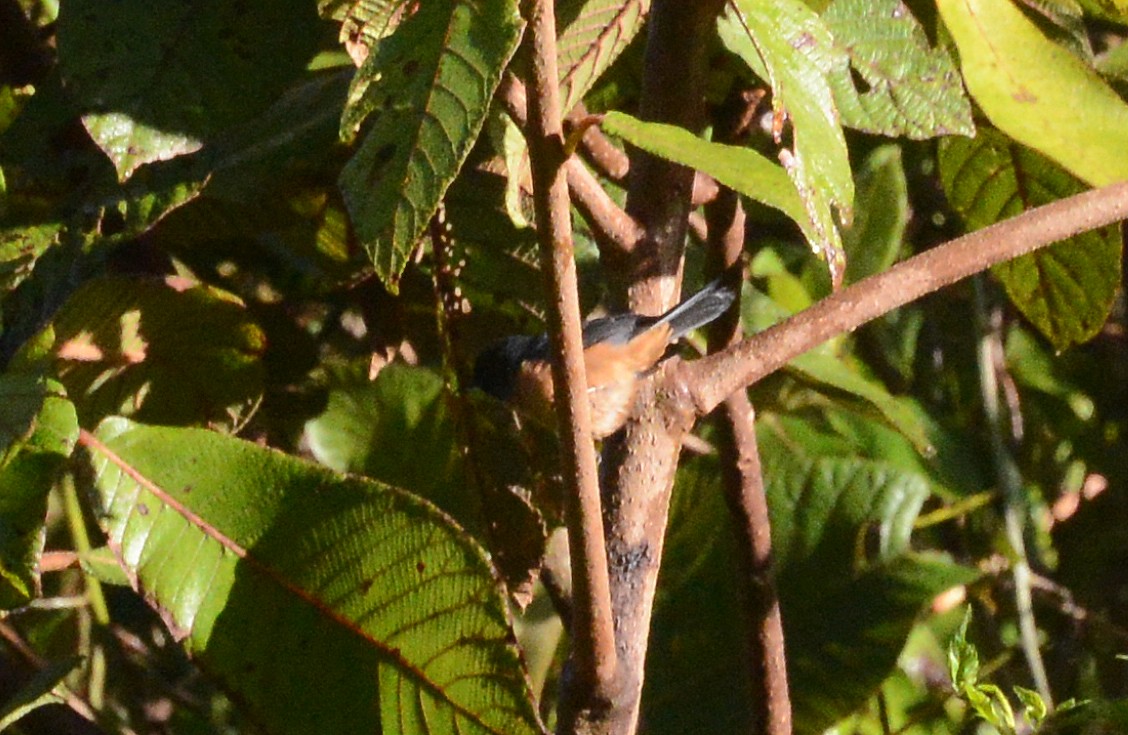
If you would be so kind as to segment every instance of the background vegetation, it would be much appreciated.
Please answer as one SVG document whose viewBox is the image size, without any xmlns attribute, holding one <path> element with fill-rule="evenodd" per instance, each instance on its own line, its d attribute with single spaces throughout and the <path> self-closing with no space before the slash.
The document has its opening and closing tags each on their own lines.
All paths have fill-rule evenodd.
<svg viewBox="0 0 1128 735">
<path fill-rule="evenodd" d="M 1064 227 L 1071 239 L 935 291 L 1002 258 L 937 249 L 956 275 L 921 288 L 863 280 L 948 239 L 1128 177 L 1128 9 L 1121 0 L 879 0 L 694 2 L 558 0 L 554 27 L 514 0 L 195 0 L 0 0 L 0 727 L 23 733 L 463 732 L 834 733 L 1128 732 L 1128 446 L 1128 362 L 1121 226 L 1108 213 Z M 753 350 L 682 376 L 707 343 L 697 338 L 651 382 L 683 386 L 708 409 L 744 382 L 752 405 L 732 401 L 685 440 L 656 399 L 626 437 L 605 443 L 602 466 L 619 669 L 606 679 L 582 653 L 598 634 L 586 606 L 587 573 L 571 567 L 561 528 L 589 542 L 593 531 L 572 514 L 574 447 L 467 387 L 474 354 L 501 335 L 560 328 L 551 305 L 568 283 L 543 272 L 537 236 L 568 256 L 567 241 L 547 234 L 548 182 L 557 171 L 569 189 L 582 310 L 663 307 L 721 273 L 742 289 L 739 321 L 709 335 L 710 352 L 779 323 Z M 642 543 L 624 547 L 620 510 L 655 497 L 660 508 Z M 815 340 L 792 316 L 815 304 L 843 319 Z M 567 145 L 554 135 L 545 79 L 558 80 Z M 769 516 L 757 519 L 744 491 L 762 488 Z M 1041 711 L 1071 699 L 1089 702 L 1041 721 Z M 623 469 L 631 456 L 656 479 L 647 484 Z M 1053 212 L 1065 217 L 1098 199 L 1070 199 Z M 1095 195 L 1122 208 L 1128 195 L 1113 186 Z M 851 283 L 853 299 L 825 300 Z"/>
</svg>

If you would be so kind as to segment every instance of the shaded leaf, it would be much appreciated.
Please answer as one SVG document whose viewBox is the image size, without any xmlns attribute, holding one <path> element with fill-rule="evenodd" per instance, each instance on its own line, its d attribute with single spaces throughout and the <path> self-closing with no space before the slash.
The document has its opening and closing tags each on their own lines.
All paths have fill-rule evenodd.
<svg viewBox="0 0 1128 735">
<path fill-rule="evenodd" d="M 820 732 L 861 705 L 889 674 L 920 611 L 937 592 L 973 579 L 978 575 L 939 556 L 910 553 L 907 544 L 911 527 L 929 485 L 921 476 L 878 463 L 845 458 L 802 462 L 776 456 L 790 448 L 769 442 L 761 444 L 772 524 L 773 549 L 781 550 L 777 575 L 785 632 L 796 733 Z M 714 457 L 695 457 L 679 470 L 654 621 L 644 706 L 648 728 L 657 733 L 738 732 L 748 728 L 747 661 L 742 637 L 746 608 L 733 582 L 746 572 L 733 567 L 737 556 L 719 484 L 720 470 Z M 871 528 L 872 544 L 864 543 Z"/>
<path fill-rule="evenodd" d="M 843 229 L 843 240 L 848 259 L 845 282 L 852 283 L 885 270 L 895 262 L 903 246 L 909 217 L 909 204 L 908 187 L 899 146 L 890 144 L 878 147 L 871 152 L 858 170 L 856 178 L 857 193 L 854 219 L 850 227 Z"/>
<path fill-rule="evenodd" d="M 105 3 L 98 0 L 62 0 L 58 34 L 59 60 L 67 85 L 83 111 L 83 124 L 104 152 L 113 160 L 119 179 L 125 180 L 143 163 L 170 159 L 199 149 L 205 141 L 219 131 L 264 109 L 302 70 L 316 48 L 318 20 L 309 2 L 261 0 L 233 3 L 214 0 L 151 3 L 139 0 Z"/>
<path fill-rule="evenodd" d="M 60 384 L 32 374 L 10 373 L 0 376 L 0 609 L 9 609 L 26 604 L 39 594 L 40 584 L 39 562 L 44 546 L 48 495 L 60 469 L 74 447 L 78 431 L 75 407 L 65 398 Z"/>
<path fill-rule="evenodd" d="M 845 63 L 844 56 L 835 46 L 829 30 L 819 17 L 799 0 L 738 0 L 727 5 L 720 22 L 721 39 L 730 50 L 745 60 L 753 69 L 762 68 L 772 88 L 773 108 L 778 116 L 786 115 L 792 123 L 792 147 L 781 152 L 781 161 L 800 196 L 808 222 L 804 229 L 812 248 L 827 262 L 834 285 L 840 282 L 846 264 L 834 215 L 836 211 L 845 223 L 849 223 L 854 192 L 846 146 L 828 79 L 831 72 Z"/>
<path fill-rule="evenodd" d="M 961 77 L 947 52 L 941 48 L 930 48 L 924 31 L 906 4 L 900 0 L 834 0 L 821 17 L 833 34 L 836 45 L 849 57 L 849 64 L 836 66 L 828 78 L 844 124 L 871 133 L 920 139 L 954 134 L 975 135 L 970 102 L 964 94 Z M 864 86 L 859 90 L 850 69 L 856 72 Z"/>
<path fill-rule="evenodd" d="M 0 292 L 5 293 L 15 288 L 31 273 L 37 260 L 48 248 L 57 243 L 63 227 L 59 222 L 21 227 L 6 228 L 0 231 Z"/>
<path fill-rule="evenodd" d="M 166 424 L 201 423 L 228 426 L 235 425 L 263 391 L 261 356 L 265 346 L 263 332 L 249 318 L 242 304 L 225 292 L 179 279 L 163 281 L 109 276 L 87 282 L 68 301 L 53 321 L 54 349 L 58 375 L 78 405 L 82 422 L 88 425 L 111 413 L 124 413 Z"/>
<path fill-rule="evenodd" d="M 557 45 L 561 108 L 563 114 L 567 114 L 582 99 L 605 70 L 615 61 L 641 28 L 649 10 L 650 0 L 575 0 L 556 4 L 557 16 L 564 16 L 566 23 L 559 22 Z"/>
<path fill-rule="evenodd" d="M 1128 179 L 1128 107 L 1097 73 L 1068 51 L 1048 40 L 1041 32 L 1010 0 L 939 0 L 941 17 L 958 45 L 965 82 L 971 94 L 994 125 L 1019 143 L 1033 148 L 1090 185 L 1097 186 Z"/>
<path fill-rule="evenodd" d="M 1099 331 L 1110 311 L 1119 283 L 1122 242 L 1119 225 L 1086 232 L 1050 247 L 994 267 L 991 271 L 999 278 L 1012 302 L 1059 350 L 1088 339 Z M 940 172 L 949 201 L 972 231 L 1030 209 L 1084 191 L 1087 187 L 1057 165 L 1032 150 L 1019 146 L 997 131 L 982 130 L 975 140 L 949 138 L 941 144 Z"/>
<path fill-rule="evenodd" d="M 932 450 L 929 438 L 919 413 L 903 399 L 893 395 L 880 383 L 866 378 L 832 355 L 815 351 L 800 356 L 789 363 L 787 370 L 819 386 L 841 392 L 862 402 L 875 411 L 891 426 L 912 442 L 921 454 L 928 455 Z"/>
<path fill-rule="evenodd" d="M 64 703 L 64 696 L 59 690 L 64 687 L 64 680 L 82 661 L 81 657 L 74 656 L 69 658 L 53 662 L 44 668 L 6 702 L 0 710 L 0 732 L 4 731 L 14 723 L 29 713 L 45 705 Z"/>
<path fill-rule="evenodd" d="M 376 732 L 393 733 L 542 733 L 523 676 L 505 605 L 483 552 L 447 517 L 416 497 L 370 481 L 341 476 L 259 446 L 202 430 L 151 428 L 114 418 L 85 440 L 94 468 L 92 491 L 100 508 L 99 517 L 126 570 L 199 662 L 237 696 L 270 733 Z"/>
<path fill-rule="evenodd" d="M 334 371 L 329 380 L 329 397 L 325 410 L 305 423 L 304 435 L 315 458 L 337 471 L 359 473 L 418 495 L 436 504 L 488 547 L 511 592 L 520 593 L 532 582 L 530 576 L 539 566 L 545 543 L 544 521 L 526 497 L 517 492 L 515 482 L 499 482 L 483 488 L 470 481 L 470 470 L 456 441 L 455 426 L 446 405 L 445 389 L 441 378 L 431 370 L 394 363 L 383 368 L 374 380 L 368 380 L 366 363 L 357 369 Z M 506 470 L 514 465 L 514 436 L 504 435 Z M 477 428 L 479 462 L 487 440 L 485 424 Z M 475 412 L 468 420 L 480 420 L 482 416 Z"/>
<path fill-rule="evenodd" d="M 517 46 L 523 26 L 514 0 L 461 1 L 449 3 L 423 3 L 388 36 L 375 46 L 356 75 L 341 123 L 341 135 L 350 141 L 370 117 L 371 124 L 354 156 L 341 172 L 340 185 L 359 238 L 385 284 L 394 289 L 414 245 L 470 151 L 486 119 L 490 102 L 504 69 Z"/>
</svg>

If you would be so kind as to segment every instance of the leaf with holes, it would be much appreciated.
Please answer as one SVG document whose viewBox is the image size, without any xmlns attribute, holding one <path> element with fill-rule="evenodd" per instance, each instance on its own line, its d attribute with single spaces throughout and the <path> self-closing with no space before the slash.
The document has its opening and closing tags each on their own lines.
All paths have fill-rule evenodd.
<svg viewBox="0 0 1128 735">
<path fill-rule="evenodd" d="M 615 61 L 641 28 L 649 10 L 650 0 L 574 0 L 557 3 L 556 9 L 560 31 L 557 46 L 560 80 L 561 111 L 565 115 L 580 101 L 603 72 Z"/>
<path fill-rule="evenodd" d="M 845 256 L 834 216 L 836 210 L 846 224 L 850 220 L 854 191 L 845 141 L 828 78 L 835 68 L 843 66 L 844 58 L 823 21 L 800 0 L 736 0 L 728 4 L 719 24 L 720 36 L 727 48 L 742 58 L 753 69 L 762 69 L 772 87 L 774 110 L 778 116 L 787 115 L 791 121 L 793 146 L 781 152 L 781 160 L 798 193 L 806 211 L 807 225 L 804 230 L 813 249 L 826 260 L 834 283 L 840 282 L 845 266 Z"/>
<path fill-rule="evenodd" d="M 1117 225 L 1086 232 L 1042 250 L 993 267 L 1013 304 L 1060 350 L 1089 339 L 1099 331 L 1108 316 L 1118 289 L 1123 242 Z M 954 209 L 961 215 L 969 229 L 979 229 L 1032 208 L 1084 191 L 1086 186 L 1053 162 L 1032 150 L 1022 147 L 997 131 L 983 128 L 975 140 L 956 138 L 943 140 L 940 150 L 940 172 L 945 191 Z"/>
<path fill-rule="evenodd" d="M 838 45 L 849 58 L 849 64 L 836 66 L 829 79 L 838 108 L 846 125 L 871 133 L 920 139 L 953 134 L 974 135 L 975 130 L 969 101 L 964 93 L 960 75 L 947 52 L 941 48 L 930 48 L 923 29 L 902 0 L 835 0 L 822 15 Z"/>
<path fill-rule="evenodd" d="M 505 68 L 519 42 L 523 26 L 515 0 L 462 0 L 455 2 L 425 2 L 373 47 L 355 77 L 341 124 L 342 137 L 352 140 L 369 117 L 372 122 L 355 154 L 342 171 L 340 185 L 357 233 L 383 282 L 394 290 L 412 249 L 468 155 L 486 119 L 491 100 Z"/>
<path fill-rule="evenodd" d="M 130 0 L 108 3 L 97 0 L 63 0 L 59 12 L 58 48 L 60 65 L 68 90 L 83 112 L 83 123 L 103 151 L 112 159 L 120 179 L 127 179 L 140 165 L 196 151 L 216 133 L 261 111 L 294 79 L 298 78 L 317 49 L 318 19 L 310 4 L 299 0 L 247 0 L 235 4 L 220 0 L 153 2 Z"/>
<path fill-rule="evenodd" d="M 269 449 L 204 430 L 148 427 L 112 418 L 83 440 L 93 469 L 90 485 L 101 523 L 127 572 L 192 655 L 242 702 L 267 732 L 291 735 L 332 732 L 521 734 L 542 732 L 514 645 L 506 604 L 485 554 L 446 516 L 415 496 L 370 481 L 339 475 Z"/>
</svg>

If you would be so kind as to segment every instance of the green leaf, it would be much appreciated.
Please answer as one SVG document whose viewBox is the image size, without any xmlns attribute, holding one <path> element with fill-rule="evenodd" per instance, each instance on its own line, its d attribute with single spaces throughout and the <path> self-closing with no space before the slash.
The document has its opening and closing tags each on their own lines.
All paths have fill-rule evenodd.
<svg viewBox="0 0 1128 735">
<path fill-rule="evenodd" d="M 958 46 L 965 80 L 971 94 L 993 124 L 1015 140 L 1038 151 L 1090 185 L 1098 186 L 1128 179 L 1128 106 L 1102 81 L 1098 74 L 1069 52 L 1048 40 L 1011 0 L 941 0 L 937 3 L 942 17 Z"/>
<path fill-rule="evenodd" d="M 835 67 L 829 79 L 844 124 L 871 133 L 920 139 L 956 134 L 975 135 L 970 102 L 964 93 L 960 74 L 944 48 L 930 48 L 924 31 L 906 4 L 900 0 L 835 0 L 822 15 L 838 46 L 849 58 L 849 64 Z M 858 91 L 851 72 L 851 67 L 864 83 L 865 91 Z"/>
<path fill-rule="evenodd" d="M 166 424 L 208 423 L 218 426 L 235 426 L 262 394 L 262 356 L 265 345 L 262 330 L 250 320 L 242 303 L 223 291 L 174 278 L 164 281 L 109 276 L 87 282 L 70 298 L 54 319 L 54 355 L 59 376 L 78 408 L 82 423 L 88 425 L 111 413 L 124 413 Z"/>
<path fill-rule="evenodd" d="M 471 470 L 459 449 L 442 379 L 431 370 L 394 363 L 384 367 L 373 381 L 367 378 L 367 362 L 350 370 L 333 370 L 328 381 L 329 397 L 324 411 L 305 423 L 304 436 L 315 458 L 336 471 L 359 473 L 420 496 L 436 504 L 488 548 L 511 593 L 521 592 L 532 582 L 531 573 L 539 568 L 545 544 L 544 521 L 523 493 L 514 491 L 514 485 L 529 485 L 528 478 L 511 474 L 489 487 L 477 487 L 484 482 L 484 453 L 490 444 L 484 425 L 474 432 L 476 483 L 470 482 Z M 506 469 L 511 470 L 514 463 L 514 437 L 508 434 L 500 439 L 504 442 Z M 469 420 L 481 418 L 475 413 Z"/>
<path fill-rule="evenodd" d="M 861 400 L 864 404 L 873 409 L 891 426 L 912 442 L 921 454 L 928 455 L 933 451 L 924 425 L 917 411 L 903 399 L 894 396 L 880 383 L 866 378 L 851 369 L 842 361 L 832 355 L 818 352 L 809 352 L 793 360 L 788 366 L 788 370 L 817 385 L 839 391 Z"/>
<path fill-rule="evenodd" d="M 66 399 L 59 383 L 35 375 L 19 373 L 0 374 L 0 609 L 10 609 L 26 604 L 39 594 L 40 583 L 39 562 L 44 546 L 48 495 L 59 471 L 72 450 L 77 439 L 78 427 L 74 406 Z"/>
<path fill-rule="evenodd" d="M 434 733 L 542 733 L 522 672 L 505 604 L 485 554 L 448 518 L 420 499 L 372 481 L 339 475 L 262 447 L 203 430 L 147 427 L 112 418 L 86 443 L 94 471 L 91 490 L 100 509 L 98 517 L 129 574 L 201 665 L 223 683 L 269 733 L 294 734 L 335 732 Z"/>
<path fill-rule="evenodd" d="M 779 455 L 781 447 L 762 444 L 774 550 L 778 550 L 777 583 L 783 615 L 796 732 L 820 732 L 861 705 L 889 674 L 920 611 L 936 593 L 975 578 L 976 573 L 937 556 L 908 552 L 908 533 L 928 487 L 924 479 L 880 463 L 841 459 L 796 464 Z M 731 521 L 719 485 L 720 470 L 715 457 L 698 457 L 685 462 L 678 472 L 655 614 L 643 706 L 649 732 L 672 735 L 689 732 L 738 732 L 747 730 L 750 712 L 745 692 L 748 682 L 745 615 L 747 604 L 734 584 L 748 572 L 737 568 Z M 866 531 L 873 528 L 872 559 L 864 558 Z"/>
<path fill-rule="evenodd" d="M 888 269 L 896 260 L 903 246 L 909 215 L 908 185 L 902 162 L 901 147 L 890 144 L 878 147 L 869 154 L 858 171 L 855 216 L 851 226 L 843 230 L 843 240 L 848 259 L 845 282 L 852 283 Z"/>
<path fill-rule="evenodd" d="M 694 168 L 710 175 L 720 183 L 748 197 L 779 210 L 797 222 L 809 237 L 815 234 L 809 228 L 803 204 L 784 169 L 750 148 L 723 144 L 706 141 L 679 127 L 660 123 L 645 122 L 621 112 L 606 113 L 601 125 L 605 131 L 657 156 Z"/>
<path fill-rule="evenodd" d="M 557 45 L 561 106 L 562 113 L 567 114 L 587 93 L 595 82 L 618 57 L 639 31 L 649 11 L 650 0 L 573 0 L 556 4 L 559 29 Z"/>
<path fill-rule="evenodd" d="M 318 20 L 310 3 L 300 1 L 250 0 L 238 4 L 215 0 L 152 3 L 140 0 L 105 3 L 98 0 L 62 0 L 58 33 L 59 60 L 68 88 L 83 110 L 83 123 L 96 142 L 112 160 L 120 180 L 125 180 L 141 165 L 193 152 L 219 131 L 262 111 L 302 70 L 317 48 Z"/>
<path fill-rule="evenodd" d="M 443 401 L 443 380 L 433 371 L 393 363 L 385 367 L 373 381 L 367 378 L 367 371 L 336 375 L 332 381 L 325 411 L 307 422 L 304 433 L 314 457 L 327 466 L 340 472 L 361 473 L 385 483 L 425 496 L 467 525 L 467 505 L 472 496 L 458 479 L 463 475 L 457 470 L 459 454 L 455 445 L 454 428 Z"/>
<path fill-rule="evenodd" d="M 27 714 L 45 705 L 62 703 L 66 700 L 60 690 L 65 689 L 64 679 L 82 662 L 81 657 L 75 656 L 69 658 L 52 662 L 40 671 L 6 702 L 0 710 L 0 732 L 4 731 Z"/>
<path fill-rule="evenodd" d="M 1086 232 L 1037 252 L 992 268 L 1014 305 L 1060 350 L 1089 339 L 1098 332 L 1108 316 L 1118 289 L 1122 246 L 1119 225 Z M 982 130 L 975 140 L 947 138 L 940 147 L 940 172 L 950 202 L 972 231 L 1032 208 L 1085 190 L 1086 186 L 1037 152 L 1018 146 L 996 131 Z"/>
<path fill-rule="evenodd" d="M 829 30 L 819 17 L 800 0 L 737 0 L 727 6 L 721 21 L 721 37 L 731 51 L 741 56 L 754 69 L 762 65 L 773 91 L 773 108 L 778 115 L 786 114 L 792 123 L 793 148 L 782 152 L 781 159 L 803 202 L 808 222 L 804 231 L 816 253 L 826 260 L 834 283 L 839 283 L 845 267 L 845 259 L 834 215 L 835 210 L 846 224 L 850 220 L 854 192 L 846 144 L 828 79 L 833 70 L 845 63 L 843 53 L 835 47 Z"/>
<path fill-rule="evenodd" d="M 0 293 L 6 294 L 20 284 L 32 271 L 38 258 L 57 242 L 63 227 L 59 222 L 21 227 L 6 228 L 0 231 Z"/>
<path fill-rule="evenodd" d="M 506 66 L 518 44 L 523 26 L 515 0 L 424 2 L 387 37 L 376 44 L 357 73 L 341 123 L 342 137 L 352 140 L 369 117 L 373 120 L 357 151 L 342 172 L 339 182 L 358 235 L 384 284 L 394 289 L 413 247 L 469 153 L 487 117 L 490 102 Z"/>
<path fill-rule="evenodd" d="M 340 42 L 348 44 L 355 43 L 366 50 L 359 52 L 363 55 L 380 40 L 391 34 L 410 10 L 409 0 L 318 0 L 318 9 L 320 16 L 341 22 Z"/>
</svg>

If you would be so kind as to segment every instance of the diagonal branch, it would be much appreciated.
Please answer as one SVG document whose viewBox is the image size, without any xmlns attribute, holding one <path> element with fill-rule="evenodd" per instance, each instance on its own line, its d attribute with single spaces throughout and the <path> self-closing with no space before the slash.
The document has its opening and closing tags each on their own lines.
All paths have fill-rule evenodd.
<svg viewBox="0 0 1128 735">
<path fill-rule="evenodd" d="M 684 381 L 697 415 L 705 415 L 717 407 L 728 395 L 763 378 L 796 357 L 837 334 L 846 333 L 883 314 L 998 263 L 1024 255 L 1068 237 L 1128 219 L 1128 182 L 1121 182 L 1056 201 L 956 239 L 911 258 L 836 293 L 788 319 L 745 340 L 723 352 L 678 367 L 674 380 Z"/>
</svg>

